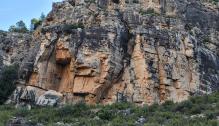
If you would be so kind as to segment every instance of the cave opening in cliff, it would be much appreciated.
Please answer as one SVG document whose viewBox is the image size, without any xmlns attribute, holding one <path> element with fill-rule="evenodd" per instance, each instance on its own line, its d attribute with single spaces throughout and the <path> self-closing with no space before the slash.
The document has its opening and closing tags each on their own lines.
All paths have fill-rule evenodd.
<svg viewBox="0 0 219 126">
<path fill-rule="evenodd" d="M 119 4 L 119 0 L 112 0 L 113 2 L 114 3 Z"/>
</svg>

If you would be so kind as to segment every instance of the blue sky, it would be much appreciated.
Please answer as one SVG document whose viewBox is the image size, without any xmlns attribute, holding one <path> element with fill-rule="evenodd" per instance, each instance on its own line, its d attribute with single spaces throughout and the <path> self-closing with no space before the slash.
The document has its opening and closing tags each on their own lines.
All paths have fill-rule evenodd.
<svg viewBox="0 0 219 126">
<path fill-rule="evenodd" d="M 48 13 L 52 8 L 52 3 L 54 2 L 63 1 L 61 0 L 1 0 L 0 5 L 0 30 L 8 30 L 8 29 L 11 25 L 15 25 L 19 20 L 23 20 L 26 24 L 28 28 L 30 24 L 30 20 L 33 18 L 39 18 L 42 12 L 45 14 L 49 14 Z"/>
</svg>

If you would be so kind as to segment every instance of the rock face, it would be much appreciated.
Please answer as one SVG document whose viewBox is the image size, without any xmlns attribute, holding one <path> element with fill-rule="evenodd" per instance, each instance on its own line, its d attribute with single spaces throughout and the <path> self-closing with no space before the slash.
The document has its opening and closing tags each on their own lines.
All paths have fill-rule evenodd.
<svg viewBox="0 0 219 126">
<path fill-rule="evenodd" d="M 31 46 L 31 44 L 32 38 L 30 34 L 14 33 L 9 33 L 2 31 L 0 31 L 0 67 L 3 67 L 5 65 L 10 65 L 14 63 L 18 63 L 19 64 L 23 61 L 24 61 L 26 56 L 28 56 L 28 52 Z"/>
<path fill-rule="evenodd" d="M 31 73 L 34 65 L 35 57 L 38 51 L 39 47 L 39 45 L 35 39 L 38 39 L 35 37 L 34 39 L 30 33 L 22 33 L 8 32 L 0 31 L 0 74 L 2 69 L 5 66 L 17 64 L 20 68 L 19 71 L 19 77 L 22 82 L 19 83 L 25 84 L 25 81 Z M 1 77 L 1 73 L 0 75 Z"/>
<path fill-rule="evenodd" d="M 99 103 L 107 104 L 115 102 L 126 101 L 142 104 L 162 103 L 167 100 L 172 100 L 178 102 L 185 100 L 191 95 L 196 94 L 209 93 L 219 89 L 219 14 L 218 7 L 208 1 L 186 0 L 105 0 L 67 0 L 53 4 L 53 9 L 48 15 L 42 26 L 33 35 L 34 48 L 36 53 L 31 54 L 27 57 L 34 57 L 34 66 L 32 70 L 26 70 L 29 72 L 22 72 L 21 77 L 26 78 L 26 86 L 32 87 L 45 90 L 53 90 L 63 94 L 62 102 L 85 102 L 90 104 Z"/>
</svg>

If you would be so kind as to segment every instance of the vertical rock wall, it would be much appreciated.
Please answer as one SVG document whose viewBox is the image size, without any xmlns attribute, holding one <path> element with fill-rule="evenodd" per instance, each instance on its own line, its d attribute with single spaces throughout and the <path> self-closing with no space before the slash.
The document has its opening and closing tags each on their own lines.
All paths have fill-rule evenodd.
<svg viewBox="0 0 219 126">
<path fill-rule="evenodd" d="M 28 78 L 26 85 L 46 90 L 54 90 L 63 94 L 63 102 L 76 102 L 83 101 L 90 104 L 99 103 L 107 104 L 115 102 L 126 101 L 142 104 L 162 103 L 167 100 L 172 100 L 176 103 L 187 99 L 190 95 L 208 93 L 218 89 L 219 65 L 218 54 L 218 23 L 218 7 L 208 2 L 190 0 L 186 1 L 177 0 L 97 0 L 93 1 L 85 0 L 66 0 L 62 2 L 54 3 L 52 11 L 49 13 L 41 28 L 34 34 L 35 38 L 39 43 L 37 54 L 34 65 L 33 71 Z"/>
</svg>

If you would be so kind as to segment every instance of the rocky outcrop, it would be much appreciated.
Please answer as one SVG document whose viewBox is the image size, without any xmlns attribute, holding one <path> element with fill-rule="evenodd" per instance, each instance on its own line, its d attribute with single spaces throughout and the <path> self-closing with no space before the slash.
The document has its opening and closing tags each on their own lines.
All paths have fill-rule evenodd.
<svg viewBox="0 0 219 126">
<path fill-rule="evenodd" d="M 34 37 L 30 34 L 32 33 L 24 33 L 8 32 L 0 31 L 0 73 L 4 66 L 13 65 L 18 65 L 19 67 L 19 77 L 21 82 L 18 83 L 25 84 L 25 83 L 26 80 L 31 73 L 34 65 L 35 57 L 37 53 L 39 48 L 39 43 L 35 40 L 37 40 L 37 37 L 32 38 Z"/>
<path fill-rule="evenodd" d="M 47 91 L 43 89 L 40 89 L 36 87 L 30 86 L 26 86 L 25 88 L 19 87 L 16 88 L 13 94 L 10 99 L 10 100 L 6 101 L 9 103 L 12 103 L 16 104 L 17 107 L 23 107 L 28 106 L 26 107 L 31 107 L 30 105 L 47 106 L 55 106 L 60 105 L 62 100 L 63 100 L 63 95 L 60 93 L 53 90 L 49 90 Z"/>
<path fill-rule="evenodd" d="M 26 85 L 32 87 L 45 90 L 55 90 L 63 95 L 62 102 L 85 102 L 90 104 L 99 103 L 108 104 L 114 102 L 127 101 L 142 104 L 162 103 L 167 100 L 172 100 L 176 103 L 187 99 L 190 95 L 208 93 L 218 89 L 219 85 L 219 62 L 218 43 L 219 25 L 218 7 L 208 1 L 201 1 L 187 0 L 188 1 L 176 0 L 99 0 L 91 1 L 87 0 L 67 0 L 53 4 L 53 9 L 48 15 L 42 26 L 34 34 L 34 41 L 40 44 L 35 46 L 35 61 L 33 69 L 29 74 L 22 74 L 23 78 L 27 78 Z"/>
<path fill-rule="evenodd" d="M 31 46 L 31 44 L 32 38 L 30 34 L 15 33 L 11 33 L 2 31 L 0 31 L 0 67 L 3 67 L 5 65 L 10 65 L 14 63 L 19 64 L 23 61 L 24 61 L 25 57 L 28 56 L 28 52 Z"/>
</svg>

